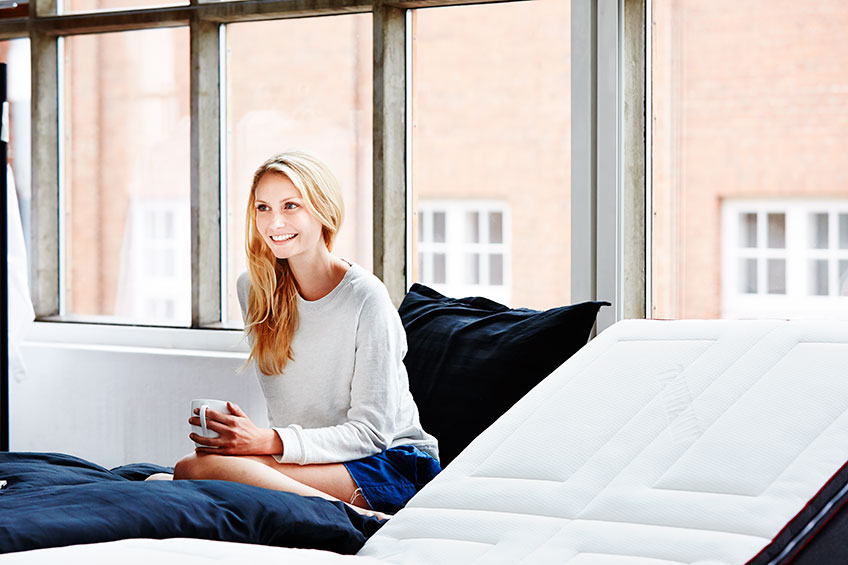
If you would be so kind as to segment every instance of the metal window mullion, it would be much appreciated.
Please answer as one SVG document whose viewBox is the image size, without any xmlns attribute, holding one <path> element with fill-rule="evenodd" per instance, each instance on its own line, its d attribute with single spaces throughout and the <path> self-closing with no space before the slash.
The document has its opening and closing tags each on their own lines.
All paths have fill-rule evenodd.
<svg viewBox="0 0 848 565">
<path fill-rule="evenodd" d="M 406 10 L 387 5 L 383 0 L 375 0 L 373 10 L 373 88 L 373 176 L 374 180 L 373 195 L 373 263 L 374 273 L 384 282 L 395 305 L 399 305 L 406 291 L 406 261 L 407 159 L 407 79 L 406 56 L 407 51 Z"/>
<path fill-rule="evenodd" d="M 32 83 L 31 116 L 32 129 L 31 142 L 32 197 L 31 230 L 31 293 L 36 316 L 41 319 L 60 315 L 60 243 L 64 241 L 60 236 L 59 177 L 59 109 L 62 102 L 59 98 L 59 80 L 58 39 L 34 29 L 31 35 L 31 77 Z M 36 15 L 55 13 L 55 2 L 36 0 L 33 5 Z"/>
<path fill-rule="evenodd" d="M 620 253 L 622 318 L 645 318 L 647 314 L 647 276 L 646 271 L 648 262 L 646 241 L 648 224 L 647 183 L 648 146 L 646 136 L 646 116 L 650 111 L 647 105 L 646 90 L 647 75 L 646 24 L 646 0 L 623 0 L 621 15 L 621 52 L 622 56 L 620 93 L 622 118 L 621 133 L 621 241 Z"/>
<path fill-rule="evenodd" d="M 596 120 L 597 140 L 597 266 L 596 295 L 598 299 L 612 302 L 613 307 L 601 309 L 598 318 L 598 331 L 605 329 L 621 318 L 623 313 L 621 277 L 621 172 L 622 149 L 621 140 L 621 108 L 620 35 L 620 15 L 618 2 L 599 1 L 597 5 L 597 112 Z"/>
<path fill-rule="evenodd" d="M 212 326 L 220 323 L 222 310 L 221 297 L 221 223 L 220 86 L 220 41 L 219 24 L 201 20 L 195 16 L 190 23 L 190 104 L 191 126 L 190 149 L 191 153 L 190 176 L 191 181 L 190 198 L 191 279 L 192 327 Z"/>
<path fill-rule="evenodd" d="M 596 188 L 597 184 L 596 155 L 596 128 L 597 42 L 596 35 L 597 5 L 595 0 L 572 0 L 571 5 L 571 263 L 571 302 L 578 302 L 596 299 Z"/>
</svg>

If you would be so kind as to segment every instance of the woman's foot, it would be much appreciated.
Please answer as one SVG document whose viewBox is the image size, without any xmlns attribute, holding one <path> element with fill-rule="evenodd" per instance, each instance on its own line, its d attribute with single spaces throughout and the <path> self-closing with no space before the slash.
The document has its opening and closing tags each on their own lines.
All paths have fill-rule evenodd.
<svg viewBox="0 0 848 565">
<path fill-rule="evenodd" d="M 347 503 L 346 504 L 362 515 L 367 516 L 374 517 L 380 520 L 388 520 L 394 516 L 373 510 L 360 507 Z"/>
<path fill-rule="evenodd" d="M 164 480 L 173 480 L 173 475 L 166 473 L 154 473 L 146 478 L 145 481 Z"/>
</svg>

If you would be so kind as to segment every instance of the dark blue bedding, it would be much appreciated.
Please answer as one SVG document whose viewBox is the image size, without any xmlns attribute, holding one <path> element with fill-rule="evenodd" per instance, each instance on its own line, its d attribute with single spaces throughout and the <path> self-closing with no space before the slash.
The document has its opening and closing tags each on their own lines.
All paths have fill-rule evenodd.
<svg viewBox="0 0 848 565">
<path fill-rule="evenodd" d="M 110 470 L 69 455 L 50 453 L 0 453 L 0 478 L 8 483 L 0 492 L 0 553 L 130 538 L 156 538 L 186 537 L 277 546 L 324 549 L 342 553 L 355 553 L 383 522 L 362 516 L 342 503 L 223 481 L 142 481 L 153 472 L 171 472 L 166 468 L 150 464 L 133 464 Z"/>
</svg>

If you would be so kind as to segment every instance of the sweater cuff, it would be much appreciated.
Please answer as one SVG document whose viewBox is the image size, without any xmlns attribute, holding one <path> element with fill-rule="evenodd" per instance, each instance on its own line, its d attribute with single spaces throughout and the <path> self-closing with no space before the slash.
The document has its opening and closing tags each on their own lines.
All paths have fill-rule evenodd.
<svg viewBox="0 0 848 565">
<path fill-rule="evenodd" d="M 274 459 L 279 463 L 283 463 L 304 464 L 304 451 L 299 426 L 295 425 L 285 428 L 273 428 L 275 432 L 279 435 L 283 445 L 283 454 L 279 455 L 273 455 Z"/>
</svg>

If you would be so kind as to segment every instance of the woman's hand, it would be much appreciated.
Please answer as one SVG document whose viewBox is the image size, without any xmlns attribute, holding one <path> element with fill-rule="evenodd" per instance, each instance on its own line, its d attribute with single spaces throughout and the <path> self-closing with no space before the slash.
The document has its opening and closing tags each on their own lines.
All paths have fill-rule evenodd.
<svg viewBox="0 0 848 565">
<path fill-rule="evenodd" d="M 241 409 L 238 405 L 228 401 L 227 407 L 231 414 L 226 414 L 207 409 L 206 414 L 207 428 L 219 434 L 218 438 L 206 438 L 194 433 L 189 434 L 192 440 L 207 447 L 197 447 L 195 451 L 225 455 L 253 455 L 282 454 L 283 446 L 278 434 L 272 429 L 257 427 Z M 201 426 L 199 416 L 192 416 L 188 421 L 192 426 Z"/>
</svg>

